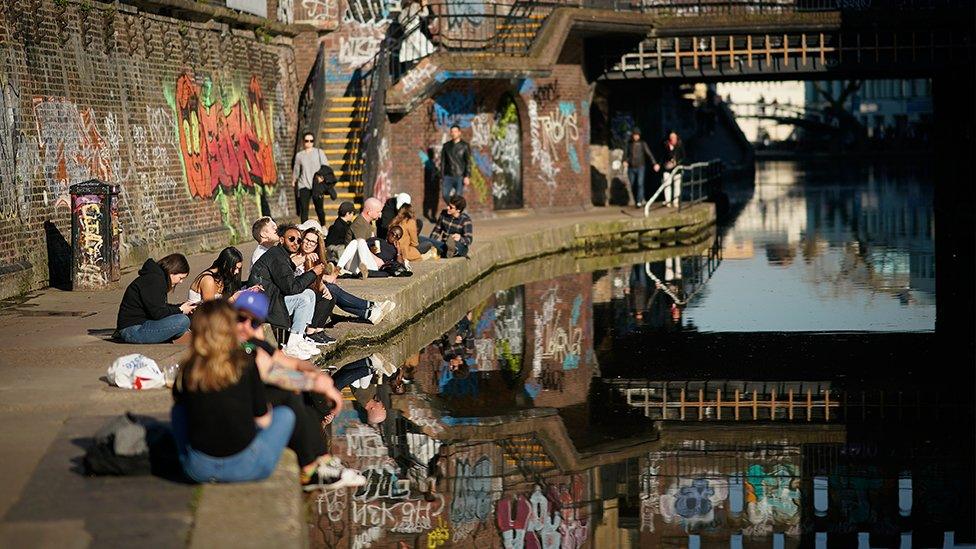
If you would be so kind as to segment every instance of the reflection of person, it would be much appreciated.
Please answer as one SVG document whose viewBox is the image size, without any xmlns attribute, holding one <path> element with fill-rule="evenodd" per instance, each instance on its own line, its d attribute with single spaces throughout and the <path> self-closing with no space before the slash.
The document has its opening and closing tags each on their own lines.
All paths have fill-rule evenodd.
<svg viewBox="0 0 976 549">
<path fill-rule="evenodd" d="M 648 160 L 656 172 L 661 168 L 657 162 L 647 143 L 641 139 L 641 130 L 636 127 L 632 129 L 631 139 L 627 146 L 625 153 L 625 162 L 627 166 L 628 179 L 630 180 L 635 203 L 637 207 L 643 206 L 645 195 L 644 185 L 646 166 Z"/>
<path fill-rule="evenodd" d="M 445 202 L 448 202 L 452 195 L 463 196 L 465 187 L 470 184 L 470 171 L 471 153 L 469 144 L 461 139 L 461 131 L 459 125 L 453 125 L 450 129 L 450 140 L 442 145 L 441 156 L 442 196 Z"/>
<path fill-rule="evenodd" d="M 467 359 L 474 356 L 474 339 L 472 331 L 471 312 L 468 312 L 453 328 L 444 334 L 437 343 L 443 359 L 441 376 L 439 383 L 442 388 L 452 379 L 462 380 L 468 377 L 470 373 L 470 366 Z"/>
</svg>

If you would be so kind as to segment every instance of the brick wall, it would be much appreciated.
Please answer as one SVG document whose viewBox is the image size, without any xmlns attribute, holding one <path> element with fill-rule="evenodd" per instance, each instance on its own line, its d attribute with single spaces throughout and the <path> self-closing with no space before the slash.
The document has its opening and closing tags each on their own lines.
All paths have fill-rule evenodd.
<svg viewBox="0 0 976 549">
<path fill-rule="evenodd" d="M 248 238 L 249 224 L 259 213 L 259 196 L 265 195 L 273 214 L 282 216 L 293 209 L 291 195 L 280 186 L 290 172 L 298 81 L 290 38 L 264 38 L 217 23 L 195 23 L 139 12 L 131 6 L 30 0 L 0 6 L 0 42 L 5 45 L 0 85 L 2 89 L 0 167 L 0 256 L 0 298 L 45 285 L 49 279 L 45 222 L 50 222 L 48 237 L 70 239 L 70 214 L 66 199 L 69 186 L 95 177 L 120 186 L 119 207 L 122 263 L 137 261 L 146 256 L 218 248 L 236 238 Z"/>
<path fill-rule="evenodd" d="M 519 207 L 517 196 L 521 195 L 521 206 L 528 208 L 561 208 L 584 207 L 590 204 L 588 147 L 589 135 L 589 90 L 579 65 L 571 58 L 555 66 L 550 77 L 511 81 L 507 80 L 451 81 L 436 94 L 406 115 L 389 123 L 380 147 L 380 161 L 374 194 L 382 198 L 398 192 L 410 192 L 415 205 L 425 204 L 424 211 L 436 209 L 439 192 L 425 176 L 424 164 L 439 166 L 439 153 L 453 123 L 460 125 L 463 138 L 472 145 L 474 156 L 470 188 L 465 192 L 470 211 L 476 213 Z M 506 96 L 514 100 L 516 116 L 505 112 Z M 518 135 L 513 137 L 507 130 L 513 125 Z M 521 181 L 521 189 L 511 181 Z"/>
</svg>

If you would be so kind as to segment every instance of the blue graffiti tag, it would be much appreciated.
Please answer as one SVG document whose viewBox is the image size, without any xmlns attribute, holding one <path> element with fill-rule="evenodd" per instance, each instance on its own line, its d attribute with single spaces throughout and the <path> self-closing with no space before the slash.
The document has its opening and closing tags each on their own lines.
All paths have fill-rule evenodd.
<svg viewBox="0 0 976 549">
<path fill-rule="evenodd" d="M 449 91 L 439 95 L 435 100 L 434 111 L 435 122 L 438 127 L 446 128 L 456 124 L 461 127 L 470 127 L 471 122 L 475 115 L 475 97 L 473 91 Z"/>
</svg>

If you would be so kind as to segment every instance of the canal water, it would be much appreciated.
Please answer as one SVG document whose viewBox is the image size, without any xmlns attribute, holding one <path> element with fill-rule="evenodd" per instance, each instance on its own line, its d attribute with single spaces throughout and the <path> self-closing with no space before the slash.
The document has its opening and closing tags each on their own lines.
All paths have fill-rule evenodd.
<svg viewBox="0 0 976 549">
<path fill-rule="evenodd" d="M 714 240 L 695 246 L 652 250 L 615 258 L 543 258 L 512 275 L 520 285 L 499 273 L 497 287 L 474 287 L 405 331 L 399 341 L 372 351 L 368 360 L 399 365 L 394 377 L 361 379 L 346 390 L 352 402 L 328 427 L 332 447 L 349 466 L 361 468 L 369 481 L 363 488 L 317 493 L 307 499 L 313 546 L 570 548 L 589 547 L 940 547 L 974 543 L 974 484 L 972 380 L 936 380 L 924 370 L 935 347 L 935 254 L 931 182 L 920 171 L 868 166 L 837 175 L 837 167 L 768 162 L 758 167 L 754 182 L 727 182 L 716 195 L 721 221 Z M 360 402 L 379 400 L 389 412 L 381 423 L 369 425 Z M 360 359 L 338 370 L 348 372 L 367 363 Z"/>
</svg>

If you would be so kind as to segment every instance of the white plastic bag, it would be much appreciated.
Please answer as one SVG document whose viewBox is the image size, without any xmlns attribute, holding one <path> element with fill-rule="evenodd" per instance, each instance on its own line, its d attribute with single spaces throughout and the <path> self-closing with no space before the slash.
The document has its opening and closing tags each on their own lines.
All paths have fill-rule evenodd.
<svg viewBox="0 0 976 549">
<path fill-rule="evenodd" d="M 108 369 L 107 374 L 109 382 L 121 388 L 139 390 L 160 388 L 165 387 L 165 381 L 164 374 L 154 360 L 141 354 L 131 354 L 117 358 Z"/>
</svg>

